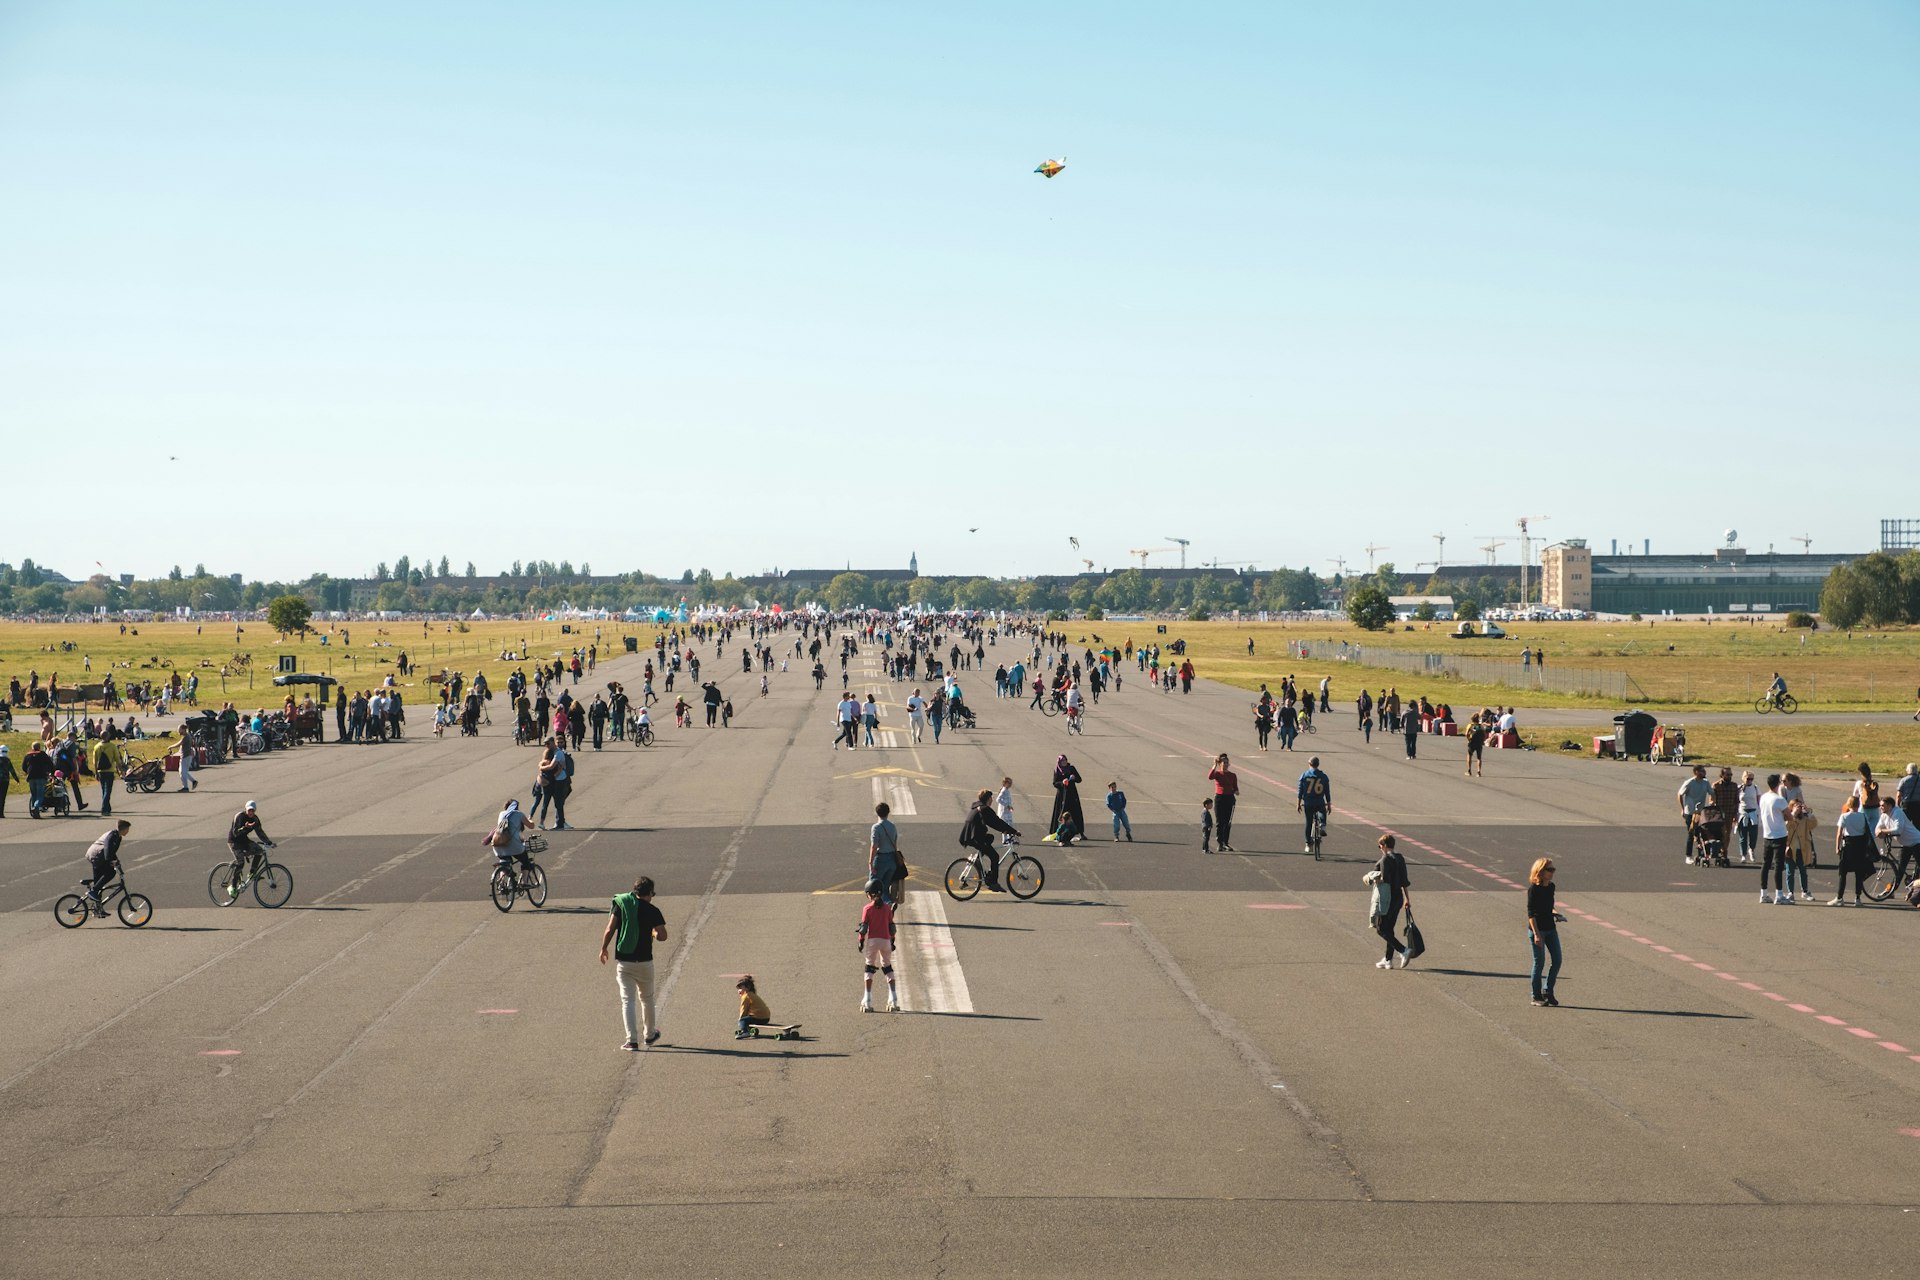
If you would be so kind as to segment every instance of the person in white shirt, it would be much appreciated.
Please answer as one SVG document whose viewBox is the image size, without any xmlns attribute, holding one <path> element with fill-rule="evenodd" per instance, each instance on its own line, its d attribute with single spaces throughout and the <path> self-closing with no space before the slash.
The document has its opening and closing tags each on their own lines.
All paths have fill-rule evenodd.
<svg viewBox="0 0 1920 1280">
<path fill-rule="evenodd" d="M 1712 792 L 1711 783 L 1707 780 L 1705 767 L 1697 764 L 1693 769 L 1691 778 L 1679 788 L 1677 794 L 1683 819 L 1683 854 L 1688 864 L 1692 862 L 1692 837 L 1693 815 L 1708 802 Z"/>
<path fill-rule="evenodd" d="M 1013 785 L 1011 777 L 1003 777 L 1002 785 L 996 797 L 996 805 L 999 817 L 1010 827 L 1014 826 L 1013 817 Z M 1003 833 L 1001 837 L 1001 845 L 1012 845 L 1013 835 Z"/>
<path fill-rule="evenodd" d="M 1738 834 L 1742 863 L 1751 863 L 1758 836 L 1759 806 L 1762 792 L 1755 782 L 1751 769 L 1743 773 L 1742 783 L 1739 794 Z"/>
<path fill-rule="evenodd" d="M 1517 732 L 1517 722 L 1513 707 L 1507 707 L 1498 720 L 1498 731 L 1504 734 Z"/>
<path fill-rule="evenodd" d="M 1788 801 L 1780 793 L 1780 775 L 1768 775 L 1766 793 L 1761 797 L 1758 810 L 1762 848 L 1762 888 L 1760 898 L 1762 904 L 1792 905 L 1793 900 L 1791 888 L 1782 888 L 1782 880 L 1786 870 L 1787 814 Z M 1696 780 L 1705 782 L 1705 768 L 1695 766 Z M 1767 886 L 1769 871 L 1772 875 L 1777 895 L 1769 893 Z"/>
<path fill-rule="evenodd" d="M 916 744 L 921 743 L 926 720 L 927 703 L 921 695 L 920 689 L 916 688 L 906 703 L 909 718 L 912 741 Z"/>
<path fill-rule="evenodd" d="M 837 707 L 837 734 L 834 747 L 836 752 L 843 741 L 850 751 L 856 749 L 855 730 L 860 717 L 860 704 L 849 695 L 845 695 Z"/>
<path fill-rule="evenodd" d="M 1920 829 L 1898 806 L 1894 797 L 1884 797 L 1881 802 L 1880 813 L 1874 834 L 1876 840 L 1891 835 L 1895 846 L 1901 849 L 1895 884 L 1904 885 L 1908 882 L 1909 860 L 1920 862 Z"/>
</svg>

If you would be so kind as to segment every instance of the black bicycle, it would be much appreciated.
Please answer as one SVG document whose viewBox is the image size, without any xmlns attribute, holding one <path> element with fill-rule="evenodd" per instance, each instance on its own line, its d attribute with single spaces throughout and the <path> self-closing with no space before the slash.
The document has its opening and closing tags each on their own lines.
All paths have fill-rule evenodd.
<svg viewBox="0 0 1920 1280">
<path fill-rule="evenodd" d="M 548 896 L 546 872 L 531 859 L 533 854 L 545 851 L 547 845 L 543 838 L 534 835 L 525 840 L 526 858 L 513 857 L 497 863 L 490 880 L 490 892 L 497 909 L 504 913 L 511 911 L 518 897 L 523 896 L 536 908 L 544 906 Z"/>
<path fill-rule="evenodd" d="M 213 903 L 223 907 L 233 905 L 250 886 L 259 905 L 266 908 L 278 908 L 289 900 L 293 887 L 293 876 L 284 865 L 268 861 L 262 852 L 253 850 L 214 865 L 208 876 L 208 891 Z M 276 848 L 272 843 L 264 848 Z"/>
<path fill-rule="evenodd" d="M 1900 887 L 1898 872 L 1900 860 L 1895 849 L 1895 838 L 1891 833 L 1880 838 L 1879 849 L 1874 866 L 1865 878 L 1863 892 L 1871 901 L 1880 902 L 1889 900 Z"/>
<path fill-rule="evenodd" d="M 152 902 L 145 895 L 129 892 L 126 887 L 123 868 L 114 882 L 107 885 L 99 898 L 94 895 L 91 878 L 80 882 L 89 888 L 85 894 L 66 894 L 55 903 L 54 914 L 57 921 L 63 928 L 77 928 L 93 916 L 106 917 L 108 904 L 119 898 L 116 911 L 124 926 L 139 929 L 152 919 Z"/>
</svg>

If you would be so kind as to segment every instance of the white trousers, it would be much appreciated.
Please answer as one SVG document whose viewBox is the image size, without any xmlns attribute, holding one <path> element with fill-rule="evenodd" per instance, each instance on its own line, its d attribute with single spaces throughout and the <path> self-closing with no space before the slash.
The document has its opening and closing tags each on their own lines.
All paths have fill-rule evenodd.
<svg viewBox="0 0 1920 1280">
<path fill-rule="evenodd" d="M 621 997 L 623 1021 L 628 1043 L 640 1042 L 645 1034 L 657 1029 L 654 987 L 654 966 L 652 961 L 616 962 L 616 975 Z M 638 997 L 641 1022 L 636 1033 L 636 992 Z"/>
</svg>

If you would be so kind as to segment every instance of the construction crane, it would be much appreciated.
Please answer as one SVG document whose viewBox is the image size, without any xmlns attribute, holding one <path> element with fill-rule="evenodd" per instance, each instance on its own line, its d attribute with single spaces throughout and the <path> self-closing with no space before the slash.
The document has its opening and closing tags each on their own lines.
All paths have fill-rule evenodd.
<svg viewBox="0 0 1920 1280">
<path fill-rule="evenodd" d="M 1789 540 L 1801 543 L 1803 547 L 1803 554 L 1810 553 L 1812 538 L 1806 534 L 1802 536 L 1792 536 Z"/>
<path fill-rule="evenodd" d="M 1499 548 L 1503 546 L 1507 540 L 1493 535 L 1478 535 L 1488 538 L 1488 542 L 1478 548 L 1487 554 L 1487 562 L 1490 566 L 1495 563 Z"/>
<path fill-rule="evenodd" d="M 1437 558 L 1434 563 L 1436 568 L 1444 562 L 1444 545 L 1448 537 L 1443 533 L 1437 533 L 1431 536 L 1438 542 Z"/>
<path fill-rule="evenodd" d="M 1390 549 L 1388 546 L 1370 543 L 1362 549 L 1367 553 L 1369 560 L 1369 573 L 1373 573 L 1375 566 L 1375 557 L 1377 552 L 1383 550 Z"/>
<path fill-rule="evenodd" d="M 1215 569 L 1225 566 L 1226 567 L 1251 571 L 1257 568 L 1257 562 L 1239 557 L 1217 557 L 1205 566 Z"/>
<path fill-rule="evenodd" d="M 1180 551 L 1180 567 L 1183 571 L 1186 567 L 1186 559 L 1187 549 L 1191 540 L 1171 535 L 1163 535 L 1169 542 L 1178 544 Z"/>
<path fill-rule="evenodd" d="M 1128 554 L 1139 557 L 1141 569 L 1146 568 L 1148 555 L 1170 553 L 1183 549 L 1175 546 L 1166 546 L 1157 548 L 1130 549 Z M 1182 565 L 1184 569 L 1184 555 Z"/>
<path fill-rule="evenodd" d="M 1531 550 L 1531 543 L 1529 527 L 1530 523 L 1543 522 L 1551 518 L 1545 515 L 1532 515 L 1517 518 L 1516 523 L 1520 533 L 1521 552 L 1520 561 L 1520 603 L 1523 609 L 1529 602 L 1528 574 Z"/>
<path fill-rule="evenodd" d="M 1344 579 L 1346 567 L 1349 562 L 1343 557 L 1335 557 L 1327 558 L 1327 562 L 1336 566 L 1337 573 Z"/>
</svg>

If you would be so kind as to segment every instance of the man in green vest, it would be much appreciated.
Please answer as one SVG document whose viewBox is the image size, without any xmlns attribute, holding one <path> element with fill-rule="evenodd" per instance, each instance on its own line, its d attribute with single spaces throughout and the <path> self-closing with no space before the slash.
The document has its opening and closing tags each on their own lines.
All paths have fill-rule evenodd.
<svg viewBox="0 0 1920 1280">
<path fill-rule="evenodd" d="M 610 947 L 614 955 L 625 1032 L 624 1051 L 639 1051 L 643 1045 L 650 1047 L 660 1039 L 654 996 L 653 942 L 665 942 L 669 935 L 661 912 L 653 905 L 654 881 L 644 875 L 637 880 L 632 891 L 613 897 L 610 917 L 604 931 L 599 954 L 600 963 L 607 964 Z M 634 1016 L 637 993 L 640 1013 L 638 1028 Z"/>
</svg>

